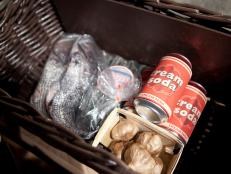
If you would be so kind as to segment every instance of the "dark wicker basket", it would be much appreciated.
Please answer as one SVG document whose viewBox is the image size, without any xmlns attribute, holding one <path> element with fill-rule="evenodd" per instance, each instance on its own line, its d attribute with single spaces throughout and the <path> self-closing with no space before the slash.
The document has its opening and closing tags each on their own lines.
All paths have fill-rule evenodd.
<svg viewBox="0 0 231 174">
<path fill-rule="evenodd" d="M 14 88 L 14 92 L 25 98 L 29 96 L 31 91 L 34 86 L 35 81 L 39 80 L 41 71 L 52 46 L 52 45 L 62 32 L 60 25 L 49 2 L 46 0 L 33 1 L 29 0 L 15 1 L 10 0 L 8 3 L 6 8 L 1 10 L 0 17 L 1 22 L 0 25 L 1 28 L 0 39 L 1 44 L 0 49 L 1 49 L 0 56 L 0 75 L 2 83 L 8 82 L 15 85 Z"/>
<path fill-rule="evenodd" d="M 193 64 L 197 65 L 194 79 L 204 84 L 208 89 L 211 98 L 190 140 L 180 161 L 175 173 L 212 173 L 214 168 L 209 165 L 202 164 L 209 154 L 216 148 L 222 148 L 221 144 L 216 141 L 223 130 L 223 120 L 217 115 L 228 116 L 227 104 L 229 104 L 229 99 L 224 95 L 229 87 L 226 82 L 230 77 L 230 68 L 231 62 L 226 58 L 231 56 L 227 51 L 231 44 L 230 30 L 231 18 L 207 10 L 186 4 L 175 3 L 169 0 L 153 1 L 133 1 L 119 2 L 107 0 L 84 1 L 78 0 L 71 0 L 67 2 L 60 0 L 52 1 L 52 5 L 48 0 L 9 0 L 0 5 L 0 87 L 6 91 L 0 90 L 0 132 L 5 142 L 10 143 L 15 142 L 30 151 L 43 158 L 48 157 L 69 171 L 75 173 L 77 169 L 75 165 L 77 160 L 101 173 L 133 173 L 125 164 L 104 150 L 93 148 L 79 137 L 52 122 L 41 117 L 39 113 L 26 102 L 33 91 L 40 77 L 43 67 L 54 42 L 58 39 L 64 30 L 68 32 L 88 33 L 92 34 L 100 45 L 107 50 L 118 53 L 125 57 L 133 57 L 140 61 L 151 65 L 157 62 L 162 55 L 173 50 L 182 50 L 182 53 L 192 57 Z M 186 30 L 190 37 L 195 29 L 198 38 L 202 38 L 202 44 L 210 41 L 218 41 L 214 47 L 208 44 L 211 48 L 211 52 L 198 52 L 193 49 L 192 44 L 201 44 L 198 40 L 193 40 L 189 38 L 188 42 L 183 42 L 182 38 Z M 207 68 L 207 56 L 211 57 L 210 61 L 215 63 L 212 68 Z M 143 28 L 138 25 L 134 18 L 140 21 Z M 177 30 L 173 28 L 165 28 L 177 24 Z M 168 37 L 171 29 L 175 37 Z M 155 26 L 156 21 L 161 26 Z M 218 102 L 213 99 L 218 99 L 223 102 Z M 220 155 L 217 151 L 213 155 Z M 193 167 L 191 162 L 198 167 Z M 166 38 L 160 36 L 166 34 Z M 211 164 L 217 164 L 210 160 Z M 220 76 L 224 78 L 215 79 Z"/>
</svg>

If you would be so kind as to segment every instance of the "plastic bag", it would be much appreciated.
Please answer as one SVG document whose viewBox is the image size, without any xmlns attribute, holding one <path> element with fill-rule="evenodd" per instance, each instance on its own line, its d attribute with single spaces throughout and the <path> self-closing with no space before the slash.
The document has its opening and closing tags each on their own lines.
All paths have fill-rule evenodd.
<svg viewBox="0 0 231 174">
<path fill-rule="evenodd" d="M 54 121 L 62 125 L 73 132 L 78 134 L 85 139 L 89 139 L 96 133 L 105 117 L 112 109 L 119 105 L 119 101 L 126 100 L 137 93 L 140 87 L 139 74 L 139 64 L 134 61 L 128 61 L 118 56 L 114 56 L 98 48 L 93 38 L 89 35 L 65 35 L 57 43 L 46 64 L 40 81 L 36 90 L 31 99 L 31 104 L 38 110 L 47 115 L 51 116 Z M 132 83 L 125 85 L 119 91 L 116 87 L 118 86 L 118 82 L 116 78 L 111 78 L 113 75 L 107 72 L 114 72 L 114 67 L 118 67 L 118 64 L 129 71 L 132 78 Z"/>
<path fill-rule="evenodd" d="M 46 108 L 46 103 L 47 105 L 46 98 L 50 101 L 53 97 L 56 91 L 56 89 L 54 89 L 50 90 L 51 86 L 55 83 L 59 82 L 61 80 L 66 69 L 66 67 L 70 60 L 70 56 L 69 55 L 73 45 L 76 40 L 76 39 L 80 37 L 80 35 L 65 35 L 54 45 L 54 49 L 53 50 L 49 56 L 48 61 L 47 61 L 43 71 L 42 75 L 35 91 L 31 98 L 30 103 L 39 111 L 45 116 L 49 116 L 49 115 Z M 47 97 L 49 91 L 50 95 L 48 96 Z"/>
<path fill-rule="evenodd" d="M 100 73 L 98 77 L 97 85 L 100 90 L 106 95 L 118 102 L 127 100 L 131 97 L 136 93 L 138 92 L 140 86 L 140 82 L 137 77 L 133 74 L 131 70 L 130 70 L 124 66 L 120 66 L 116 65 L 118 66 L 111 66 L 107 68 Z"/>
</svg>

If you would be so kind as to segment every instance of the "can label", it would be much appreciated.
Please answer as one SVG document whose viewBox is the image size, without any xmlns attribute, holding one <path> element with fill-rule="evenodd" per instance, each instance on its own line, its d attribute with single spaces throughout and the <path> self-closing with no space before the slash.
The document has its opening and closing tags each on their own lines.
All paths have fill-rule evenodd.
<svg viewBox="0 0 231 174">
<path fill-rule="evenodd" d="M 187 85 L 183 94 L 178 101 L 178 102 L 174 110 L 173 109 L 173 114 L 169 117 L 168 121 L 164 123 L 161 123 L 160 125 L 172 131 L 186 143 L 191 135 L 196 124 L 206 104 L 207 100 L 205 94 L 195 87 L 190 85 Z"/>
<path fill-rule="evenodd" d="M 192 73 L 191 68 L 183 61 L 175 57 L 171 56 L 164 56 L 166 57 L 162 58 L 159 64 L 155 70 L 154 70 L 150 76 L 149 80 L 147 82 L 143 87 L 137 98 L 147 100 L 160 107 L 166 112 L 168 116 L 172 115 L 172 110 L 174 109 L 175 105 L 182 94 L 191 77 Z"/>
</svg>

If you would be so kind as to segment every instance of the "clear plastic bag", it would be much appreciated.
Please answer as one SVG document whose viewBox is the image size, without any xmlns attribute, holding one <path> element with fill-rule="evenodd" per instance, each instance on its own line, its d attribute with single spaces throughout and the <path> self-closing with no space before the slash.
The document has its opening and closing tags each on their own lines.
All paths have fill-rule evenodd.
<svg viewBox="0 0 231 174">
<path fill-rule="evenodd" d="M 100 89 L 102 93 L 103 93 L 118 102 L 125 101 L 129 99 L 131 97 L 136 93 L 138 92 L 140 86 L 140 82 L 137 77 L 133 74 L 131 70 L 130 70 L 124 66 L 120 66 L 116 65 L 118 66 L 111 66 L 107 68 L 100 73 L 98 77 L 97 83 L 98 89 Z"/>
<path fill-rule="evenodd" d="M 30 103 L 39 111 L 45 116 L 49 116 L 49 115 L 46 108 L 47 101 L 46 103 L 46 99 L 47 97 L 50 101 L 52 99 L 56 91 L 56 89 L 54 89 L 50 90 L 54 83 L 58 83 L 61 80 L 66 69 L 66 67 L 70 60 L 70 56 L 69 55 L 71 50 L 74 43 L 80 36 L 81 35 L 64 35 L 64 36 L 60 38 L 54 46 L 53 50 L 49 56 L 48 61 L 47 61 L 43 71 L 42 75 L 35 91 L 31 98 Z M 48 92 L 50 93 L 48 96 Z"/>
<path fill-rule="evenodd" d="M 91 138 L 96 133 L 105 117 L 112 109 L 119 105 L 119 101 L 126 100 L 133 96 L 138 92 L 140 85 L 139 75 L 141 66 L 136 61 L 128 61 L 118 56 L 109 54 L 98 47 L 93 38 L 89 35 L 65 35 L 58 41 L 45 66 L 41 79 L 35 92 L 31 98 L 31 104 L 45 115 L 51 116 L 54 121 L 86 139 Z M 118 90 L 118 85 L 121 81 L 118 82 L 117 76 L 113 75 L 118 69 L 114 67 L 121 67 L 129 72 L 130 79 L 126 81 L 128 83 Z"/>
</svg>

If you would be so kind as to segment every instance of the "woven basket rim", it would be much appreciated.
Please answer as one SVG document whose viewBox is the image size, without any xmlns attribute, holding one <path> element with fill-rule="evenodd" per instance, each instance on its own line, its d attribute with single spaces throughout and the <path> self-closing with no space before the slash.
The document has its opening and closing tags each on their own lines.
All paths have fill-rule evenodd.
<svg viewBox="0 0 231 174">
<path fill-rule="evenodd" d="M 195 24 L 219 31 L 227 34 L 231 34 L 231 16 L 222 14 L 222 13 L 211 10 L 195 5 L 188 3 L 174 2 L 176 1 L 170 0 L 112 0 L 121 3 L 129 4 L 134 5 L 139 8 L 141 8 L 150 11 L 156 12 L 177 19 Z"/>
</svg>

